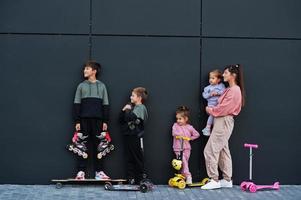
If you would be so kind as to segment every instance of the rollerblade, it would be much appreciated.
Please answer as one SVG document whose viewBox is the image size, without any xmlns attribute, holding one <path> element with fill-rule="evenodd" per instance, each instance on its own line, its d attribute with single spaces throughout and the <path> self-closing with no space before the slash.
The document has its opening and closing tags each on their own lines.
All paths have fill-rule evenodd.
<svg viewBox="0 0 301 200">
<path fill-rule="evenodd" d="M 72 140 L 72 144 L 67 145 L 67 149 L 72 152 L 85 159 L 89 158 L 88 157 L 87 150 L 87 148 L 86 144 L 88 136 L 84 136 L 83 133 L 77 132 L 75 132 L 73 137 Z"/>
<path fill-rule="evenodd" d="M 111 139 L 109 133 L 110 132 L 101 132 L 100 135 L 96 136 L 100 141 L 100 142 L 97 148 L 98 154 L 97 153 L 97 158 L 100 159 L 105 156 L 110 152 L 113 150 L 114 150 L 114 146 L 115 145 L 111 144 Z"/>
</svg>

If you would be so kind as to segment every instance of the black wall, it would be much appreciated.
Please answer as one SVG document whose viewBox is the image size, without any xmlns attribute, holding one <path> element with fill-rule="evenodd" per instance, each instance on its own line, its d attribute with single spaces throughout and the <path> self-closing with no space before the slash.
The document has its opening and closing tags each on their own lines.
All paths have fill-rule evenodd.
<svg viewBox="0 0 301 200">
<path fill-rule="evenodd" d="M 65 146 L 71 139 L 73 128 L 71 115 L 73 98 L 76 87 L 81 80 L 81 64 L 90 58 L 102 62 L 103 68 L 101 79 L 107 84 L 112 108 L 110 129 L 116 149 L 105 161 L 106 172 L 114 178 L 123 177 L 125 173 L 122 138 L 118 130 L 117 116 L 122 106 L 127 102 L 132 88 L 138 86 L 144 86 L 149 90 L 150 96 L 147 106 L 149 110 L 150 117 L 145 138 L 146 164 L 151 178 L 157 183 L 165 184 L 173 174 L 169 161 L 173 158 L 171 131 L 175 110 L 178 105 L 185 104 L 191 108 L 192 123 L 199 131 L 205 124 L 204 102 L 200 97 L 201 90 L 207 85 L 207 73 L 214 68 L 222 69 L 225 64 L 240 63 L 245 67 L 247 98 L 247 104 L 236 121 L 235 128 L 230 143 L 234 167 L 234 182 L 237 184 L 248 177 L 248 151 L 242 147 L 244 142 L 258 143 L 261 147 L 255 152 L 254 169 L 254 178 L 260 183 L 270 183 L 274 180 L 279 180 L 283 184 L 300 184 L 301 152 L 299 148 L 301 137 L 300 118 L 299 89 L 301 82 L 298 75 L 301 71 L 301 29 L 299 25 L 301 3 L 297 0 L 291 1 L 237 1 L 195 0 L 191 1 L 171 0 L 159 1 L 124 0 L 107 1 L 89 0 L 91 1 L 76 0 L 43 2 L 36 0 L 11 1 L 5 0 L 0 3 L 0 89 L 1 93 L 0 108 L 0 144 L 2 152 L 0 170 L 0 183 L 47 184 L 51 178 L 62 178 L 74 176 L 75 170 L 75 157 L 65 150 Z M 202 151 L 206 143 L 206 138 L 202 137 L 194 142 L 190 164 L 190 168 L 195 181 L 206 176 Z"/>
</svg>

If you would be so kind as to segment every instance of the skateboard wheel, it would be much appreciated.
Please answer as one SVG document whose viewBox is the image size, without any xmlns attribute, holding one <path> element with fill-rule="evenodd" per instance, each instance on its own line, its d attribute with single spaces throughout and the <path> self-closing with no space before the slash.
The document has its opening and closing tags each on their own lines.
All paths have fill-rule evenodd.
<svg viewBox="0 0 301 200">
<path fill-rule="evenodd" d="M 85 152 L 83 155 L 84 160 L 85 159 L 89 158 L 88 157 L 88 156 Z"/>
<path fill-rule="evenodd" d="M 105 190 L 111 190 L 112 188 L 112 183 L 108 182 L 106 182 L 104 186 Z"/>
<path fill-rule="evenodd" d="M 140 185 L 140 188 L 139 188 L 142 193 L 146 193 L 148 191 L 148 187 L 147 184 L 144 183 Z"/>
<path fill-rule="evenodd" d="M 111 145 L 110 149 L 112 150 L 110 151 L 114 150 L 114 145 Z"/>
<path fill-rule="evenodd" d="M 186 182 L 183 180 L 182 180 L 178 182 L 178 188 L 180 189 L 184 189 L 186 186 Z"/>
<path fill-rule="evenodd" d="M 63 186 L 63 184 L 61 183 L 56 183 L 56 187 L 55 185 L 56 189 L 61 189 Z"/>
<path fill-rule="evenodd" d="M 249 187 L 249 191 L 252 193 L 255 193 L 257 190 L 257 188 L 255 184 L 251 184 Z"/>
<path fill-rule="evenodd" d="M 97 156 L 98 159 L 101 159 L 102 158 L 102 154 L 100 152 Z"/>
</svg>

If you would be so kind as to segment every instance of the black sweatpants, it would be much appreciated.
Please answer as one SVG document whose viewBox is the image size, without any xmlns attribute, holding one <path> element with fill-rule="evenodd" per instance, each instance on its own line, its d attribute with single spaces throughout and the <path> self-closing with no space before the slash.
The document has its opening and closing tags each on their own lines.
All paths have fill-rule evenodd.
<svg viewBox="0 0 301 200">
<path fill-rule="evenodd" d="M 140 138 L 139 138 L 135 135 L 128 135 L 123 137 L 125 137 L 125 142 L 127 165 L 127 177 L 130 179 L 134 178 L 137 181 L 141 181 L 146 175 L 144 168 L 144 158 L 143 151 L 141 147 L 141 145 Z"/>
<path fill-rule="evenodd" d="M 88 136 L 86 146 L 87 144 L 88 152 L 88 159 L 85 159 L 81 157 L 78 157 L 78 171 L 87 171 L 88 161 L 92 161 L 93 163 L 94 171 L 102 171 L 103 169 L 103 159 L 98 159 L 97 156 L 97 147 L 100 142 L 100 140 L 95 136 L 100 134 L 102 130 L 102 122 L 100 119 L 90 118 L 84 118 L 83 120 L 82 118 L 80 124 L 81 128 L 80 132 L 81 132 L 85 135 L 83 136 Z"/>
</svg>

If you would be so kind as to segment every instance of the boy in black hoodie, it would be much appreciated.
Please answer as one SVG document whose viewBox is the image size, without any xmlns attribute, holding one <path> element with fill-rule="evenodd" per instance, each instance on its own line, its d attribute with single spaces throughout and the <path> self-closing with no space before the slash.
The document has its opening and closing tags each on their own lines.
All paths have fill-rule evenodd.
<svg viewBox="0 0 301 200">
<path fill-rule="evenodd" d="M 108 96 L 105 84 L 98 80 L 97 81 L 97 77 L 100 72 L 101 66 L 98 62 L 90 61 L 85 63 L 83 72 L 85 80 L 78 85 L 75 96 L 74 101 L 74 113 L 75 127 L 76 131 L 80 131 L 83 135 L 83 137 L 87 145 L 89 158 L 93 158 L 94 168 L 96 171 L 95 175 L 95 179 L 110 179 L 103 171 L 102 166 L 102 160 L 97 159 L 97 150 L 100 140 L 96 137 L 103 137 L 106 135 L 100 135 L 102 131 L 106 131 L 108 127 L 109 113 L 109 103 Z M 78 172 L 76 178 L 81 180 L 85 179 L 85 173 L 87 166 L 88 160 L 78 156 Z"/>
<path fill-rule="evenodd" d="M 124 106 L 120 115 L 121 128 L 124 135 L 125 146 L 126 150 L 127 166 L 127 177 L 130 184 L 139 183 L 142 179 L 146 178 L 146 174 L 144 168 L 144 159 L 142 146 L 143 144 L 142 138 L 144 133 L 144 126 L 148 116 L 147 110 L 144 104 L 143 104 L 147 98 L 147 93 L 146 89 L 142 87 L 138 87 L 133 89 L 132 94 L 130 98 L 131 99 L 131 103 Z"/>
</svg>

